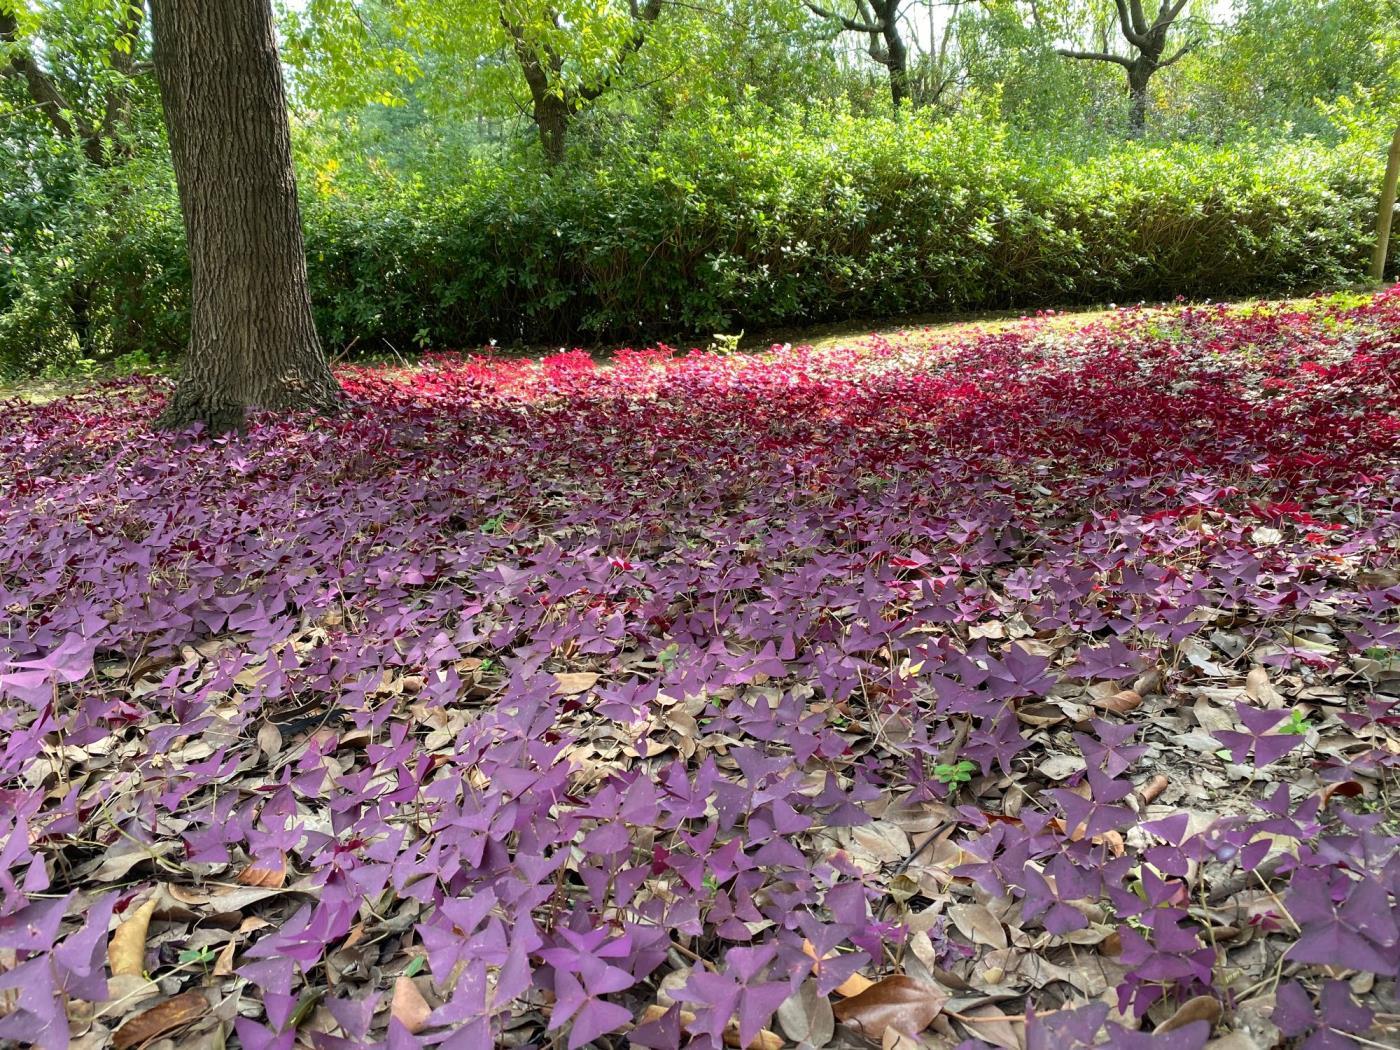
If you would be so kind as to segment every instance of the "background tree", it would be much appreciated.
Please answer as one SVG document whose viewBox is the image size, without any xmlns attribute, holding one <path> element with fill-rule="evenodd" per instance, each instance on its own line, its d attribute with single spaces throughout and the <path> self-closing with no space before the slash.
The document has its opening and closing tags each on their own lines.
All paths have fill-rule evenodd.
<svg viewBox="0 0 1400 1050">
<path fill-rule="evenodd" d="M 1060 48 L 1058 54 L 1076 59 L 1114 63 L 1123 67 L 1126 73 L 1129 99 L 1129 126 L 1136 133 L 1142 133 L 1146 126 L 1149 103 L 1149 83 L 1155 73 L 1178 62 L 1197 46 L 1198 40 L 1188 40 L 1167 56 L 1169 34 L 1187 5 L 1188 0 L 1160 0 L 1160 5 L 1150 21 L 1141 0 L 1115 0 L 1118 27 L 1131 53 L 1125 56 L 1109 49 L 1090 51 L 1068 48 Z"/>
<path fill-rule="evenodd" d="M 77 146 L 88 161 L 99 166 L 117 162 L 129 155 L 122 132 L 126 129 L 137 75 L 150 69 L 147 63 L 137 61 L 141 50 L 145 3 L 122 0 L 118 4 L 99 2 L 72 3 L 56 8 L 32 10 L 18 3 L 0 0 L 0 73 L 21 86 L 35 111 L 42 114 L 57 135 Z M 55 61 L 59 57 L 74 56 L 77 60 Z"/>
<path fill-rule="evenodd" d="M 329 409 L 341 395 L 323 354 L 312 315 L 289 135 L 287 108 L 269 0 L 152 0 L 156 65 L 189 252 L 193 284 L 190 339 L 178 385 L 161 421 L 169 427 L 203 421 L 218 431 L 241 425 L 246 407 Z"/>
<path fill-rule="evenodd" d="M 842 29 L 868 37 L 867 53 L 871 59 L 888 71 L 890 93 L 894 111 L 898 111 L 910 98 L 909 73 L 909 49 L 902 32 L 900 8 L 903 0 L 854 0 L 855 14 L 849 15 L 824 7 L 811 0 L 804 0 L 805 5 L 815 14 L 827 21 L 839 25 Z"/>
<path fill-rule="evenodd" d="M 661 12 L 662 0 L 601 0 L 407 0 L 391 5 L 359 5 L 350 0 L 311 0 L 298 20 L 294 39 L 295 55 L 308 70 L 307 91 L 319 103 L 350 107 L 367 101 L 400 102 L 431 70 L 437 83 L 426 85 L 442 110 L 461 112 L 466 105 L 489 105 L 492 92 L 528 109 L 545 158 L 553 166 L 565 156 L 569 131 L 577 115 L 612 89 L 632 55 L 644 47 Z M 457 75 L 442 76 L 452 66 Z"/>
</svg>

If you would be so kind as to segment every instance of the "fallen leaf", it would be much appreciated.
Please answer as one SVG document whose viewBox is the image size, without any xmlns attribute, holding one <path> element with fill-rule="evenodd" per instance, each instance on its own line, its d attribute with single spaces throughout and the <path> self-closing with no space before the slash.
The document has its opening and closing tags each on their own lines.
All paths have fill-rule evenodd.
<svg viewBox="0 0 1400 1050">
<path fill-rule="evenodd" d="M 858 973 L 852 973 L 839 985 L 833 990 L 833 994 L 846 998 L 857 995 L 874 985 L 874 982 Z M 813 968 L 813 973 L 819 975 L 821 971 L 821 963 L 827 959 L 835 958 L 836 953 L 829 954 L 822 959 L 817 958 L 815 947 L 807 940 L 803 940 L 803 952 L 818 962 Z"/>
<path fill-rule="evenodd" d="M 897 975 L 883 979 L 862 992 L 835 1005 L 834 1012 L 837 1019 L 856 1028 L 866 1037 L 881 1040 L 886 1029 L 893 1028 L 908 1035 L 917 1035 L 939 1015 L 949 996 L 937 987 L 902 975 Z"/>
<path fill-rule="evenodd" d="M 410 1034 L 417 1034 L 425 1027 L 432 1010 L 412 978 L 401 975 L 396 980 L 390 1008 L 391 1017 L 399 1021 Z"/>
<path fill-rule="evenodd" d="M 900 1032 L 894 1028 L 887 1028 L 882 1039 L 881 1050 L 924 1050 L 925 1044 L 921 1041 Z"/>
<path fill-rule="evenodd" d="M 1082 758 L 1067 754 L 1054 754 L 1040 763 L 1037 767 L 1041 773 L 1051 780 L 1063 780 L 1085 769 L 1085 763 Z"/>
<path fill-rule="evenodd" d="M 1272 685 L 1267 670 L 1263 667 L 1253 667 L 1246 676 L 1245 691 L 1249 696 L 1267 708 L 1279 708 L 1285 705 L 1284 699 Z"/>
<path fill-rule="evenodd" d="M 156 907 L 156 899 L 146 901 L 120 923 L 110 938 L 108 956 L 109 969 L 114 976 L 126 975 L 141 976 L 145 970 L 146 940 L 150 921 Z"/>
<path fill-rule="evenodd" d="M 992 1006 L 983 1006 L 964 1011 L 960 1016 L 959 1020 L 976 1032 L 979 1039 L 1003 1050 L 1022 1050 L 1025 1046 L 1025 1025 L 1013 1022 L 1005 1015 L 997 1011 Z"/>
<path fill-rule="evenodd" d="M 1159 774 L 1154 776 L 1135 793 L 1140 805 L 1144 806 L 1156 800 L 1166 789 L 1170 785 L 1169 777 Z"/>
<path fill-rule="evenodd" d="M 556 685 L 555 692 L 566 696 L 580 694 L 593 687 L 600 677 L 598 673 L 582 672 L 555 674 Z"/>
<path fill-rule="evenodd" d="M 1102 700 L 1090 700 L 1094 705 L 1115 714 L 1125 715 L 1132 712 L 1142 704 L 1143 698 L 1140 693 L 1132 689 L 1124 689 Z"/>
<path fill-rule="evenodd" d="M 115 1050 L 128 1050 L 142 1045 L 185 1026 L 203 1016 L 209 1009 L 209 1002 L 201 992 L 186 992 L 156 1005 L 130 1018 L 113 1033 L 112 1044 Z"/>
<path fill-rule="evenodd" d="M 155 860 L 175 850 L 178 844 L 169 840 L 150 844 L 140 843 L 125 852 L 117 853 L 109 851 L 96 868 L 88 877 L 98 882 L 113 882 L 125 878 L 132 868 L 141 863 Z"/>
<path fill-rule="evenodd" d="M 748 1044 L 744 1050 L 782 1050 L 785 1044 L 783 1038 L 768 1029 L 762 1029 Z M 645 1009 L 639 1023 L 648 1023 L 660 1019 L 670 1007 L 657 1004 L 652 1004 Z M 723 1031 L 723 1040 L 725 1046 L 739 1048 L 739 1036 L 737 1024 L 730 1022 Z M 688 1026 L 696 1020 L 696 1014 L 683 1009 L 678 1011 L 678 1017 L 682 1027 Z"/>
<path fill-rule="evenodd" d="M 1162 1034 L 1176 1030 L 1194 1022 L 1205 1020 L 1213 1029 L 1222 1016 L 1222 1004 L 1217 998 L 1207 995 L 1201 995 L 1190 999 L 1184 1003 L 1165 1021 L 1155 1029 L 1155 1033 Z"/>
<path fill-rule="evenodd" d="M 907 857 L 912 850 L 907 834 L 896 824 L 886 821 L 875 821 L 851 829 L 851 838 L 882 863 L 889 863 L 901 860 Z"/>
<path fill-rule="evenodd" d="M 281 731 L 277 725 L 269 721 L 265 721 L 258 731 L 256 737 L 257 746 L 269 760 L 274 759 L 282 749 L 283 739 Z"/>
<path fill-rule="evenodd" d="M 282 887 L 285 883 L 287 872 L 285 853 L 278 851 L 274 860 L 264 862 L 255 860 L 240 871 L 236 877 L 238 883 L 245 886 L 274 889 Z"/>
<path fill-rule="evenodd" d="M 1007 934 L 1002 925 L 985 906 L 978 904 L 960 904 L 951 906 L 947 913 L 959 930 L 973 942 L 997 949 L 1005 949 L 1008 945 Z"/>
<path fill-rule="evenodd" d="M 231 976 L 234 971 L 234 956 L 237 944 L 237 940 L 230 940 L 221 951 L 215 962 L 212 975 L 216 977 Z"/>
<path fill-rule="evenodd" d="M 777 1021 L 783 1032 L 794 1043 L 803 1043 L 816 1050 L 827 1045 L 834 1036 L 835 1028 L 834 1014 L 830 1000 L 819 992 L 816 982 L 810 979 L 803 982 L 797 993 L 791 996 L 777 1009 Z"/>
</svg>

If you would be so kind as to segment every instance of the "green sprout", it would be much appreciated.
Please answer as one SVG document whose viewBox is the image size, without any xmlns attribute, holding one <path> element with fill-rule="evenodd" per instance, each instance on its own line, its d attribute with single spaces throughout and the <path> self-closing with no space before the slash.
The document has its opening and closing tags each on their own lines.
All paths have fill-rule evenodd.
<svg viewBox="0 0 1400 1050">
<path fill-rule="evenodd" d="M 935 766 L 934 777 L 946 785 L 957 786 L 970 782 L 977 768 L 974 762 L 963 759 L 954 764 L 945 764 L 941 763 Z"/>
</svg>

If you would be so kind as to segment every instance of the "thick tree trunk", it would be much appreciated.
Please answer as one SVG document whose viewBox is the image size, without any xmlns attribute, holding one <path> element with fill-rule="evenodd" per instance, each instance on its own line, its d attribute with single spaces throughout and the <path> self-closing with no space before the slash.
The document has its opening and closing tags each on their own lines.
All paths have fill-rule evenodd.
<svg viewBox="0 0 1400 1050">
<path fill-rule="evenodd" d="M 909 98 L 907 48 L 900 35 L 897 23 L 892 15 L 885 20 L 884 40 L 890 83 L 893 108 L 897 116 Z"/>
<path fill-rule="evenodd" d="M 1127 71 L 1129 91 L 1129 129 L 1134 136 L 1141 136 L 1146 129 L 1149 100 L 1148 86 L 1156 64 L 1144 61 L 1140 56 Z"/>
<path fill-rule="evenodd" d="M 178 386 L 160 422 L 176 428 L 199 420 L 220 431 L 241 426 L 246 407 L 331 409 L 342 394 L 328 367 L 314 325 L 291 155 L 286 100 L 268 0 L 151 0 L 156 65 L 186 232 L 193 282 L 190 341 Z"/>
<path fill-rule="evenodd" d="M 571 112 L 568 103 L 554 94 L 548 94 L 534 101 L 533 115 L 547 164 L 552 167 L 559 165 L 564 160 L 566 153 L 567 134 Z"/>
</svg>

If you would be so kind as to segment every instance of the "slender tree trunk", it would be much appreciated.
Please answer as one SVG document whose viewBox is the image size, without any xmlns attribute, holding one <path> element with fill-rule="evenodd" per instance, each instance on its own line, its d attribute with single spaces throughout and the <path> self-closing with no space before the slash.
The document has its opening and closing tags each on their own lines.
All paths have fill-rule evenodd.
<svg viewBox="0 0 1400 1050">
<path fill-rule="evenodd" d="M 276 47 L 270 0 L 151 0 L 156 67 L 179 192 L 193 279 L 190 341 L 178 386 L 160 422 L 175 428 L 200 420 L 219 431 L 241 426 L 246 407 L 331 409 L 342 394 L 328 367 L 314 326 L 291 153 L 286 99 Z"/>
<path fill-rule="evenodd" d="M 1373 252 L 1371 275 L 1376 282 L 1383 281 L 1397 195 L 1397 183 L 1400 179 L 1400 128 L 1397 128 L 1390 146 L 1387 165 L 1382 185 L 1381 199 L 1378 213 L 1376 242 Z"/>
</svg>

